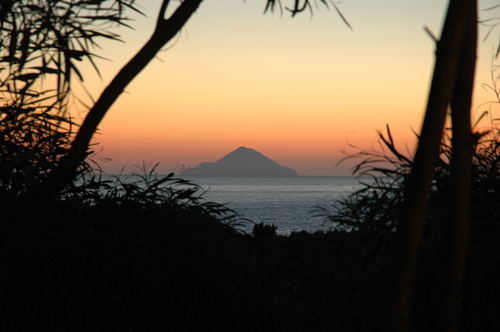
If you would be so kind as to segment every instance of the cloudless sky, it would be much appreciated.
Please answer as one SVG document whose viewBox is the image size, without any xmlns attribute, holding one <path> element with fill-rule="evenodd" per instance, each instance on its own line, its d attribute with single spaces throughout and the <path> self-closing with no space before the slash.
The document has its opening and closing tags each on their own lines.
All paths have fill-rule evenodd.
<svg viewBox="0 0 500 332">
<path fill-rule="evenodd" d="M 351 175 L 352 161 L 336 165 L 345 155 L 341 152 L 354 153 L 360 151 L 354 145 L 362 149 L 378 148 L 376 130 L 383 130 L 389 124 L 397 146 L 404 151 L 413 151 L 416 140 L 412 130 L 419 131 L 423 117 L 434 63 L 435 44 L 423 27 L 428 27 L 436 36 L 440 35 L 448 0 L 346 0 L 337 5 L 354 30 L 349 29 L 331 6 L 327 8 L 318 0 L 312 18 L 308 11 L 291 18 L 288 11 L 263 14 L 266 0 L 205 0 L 180 34 L 131 84 L 107 114 L 96 137 L 98 158 L 112 158 L 112 162 L 99 162 L 107 173 L 118 173 L 123 166 L 141 165 L 143 161 L 160 163 L 159 173 L 169 173 L 180 166 L 193 167 L 204 161 L 213 162 L 241 146 L 255 149 L 284 166 L 293 168 L 301 175 Z M 131 14 L 133 30 L 119 28 L 124 43 L 112 42 L 101 43 L 102 49 L 95 52 L 111 61 L 97 60 L 102 79 L 89 70 L 85 72 L 85 86 L 95 99 L 117 72 L 151 36 L 161 1 L 157 0 L 137 1 L 148 17 Z M 481 88 L 481 83 L 490 83 L 493 48 L 498 46 L 499 28 L 485 41 L 480 42 L 473 116 L 477 116 L 486 108 L 478 106 L 493 99 L 494 95 Z M 495 5 L 495 1 L 480 1 L 480 9 Z M 481 18 L 494 17 L 496 13 L 480 11 Z M 73 114 L 82 117 L 85 111 L 81 108 Z M 292 1 L 282 0 L 283 5 L 292 5 Z M 488 31 L 481 28 L 481 38 Z"/>
</svg>

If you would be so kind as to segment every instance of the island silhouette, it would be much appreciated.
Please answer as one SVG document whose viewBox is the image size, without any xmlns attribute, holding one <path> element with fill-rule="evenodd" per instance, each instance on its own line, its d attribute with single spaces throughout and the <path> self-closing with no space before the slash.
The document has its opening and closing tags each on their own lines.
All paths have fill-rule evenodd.
<svg viewBox="0 0 500 332">
<path fill-rule="evenodd" d="M 282 166 L 265 156 L 261 153 L 253 149 L 244 147 L 240 147 L 213 163 L 209 162 L 203 162 L 195 168 L 187 170 L 181 173 L 182 176 L 251 176 L 274 177 L 293 177 L 298 176 L 295 170 Z"/>
</svg>

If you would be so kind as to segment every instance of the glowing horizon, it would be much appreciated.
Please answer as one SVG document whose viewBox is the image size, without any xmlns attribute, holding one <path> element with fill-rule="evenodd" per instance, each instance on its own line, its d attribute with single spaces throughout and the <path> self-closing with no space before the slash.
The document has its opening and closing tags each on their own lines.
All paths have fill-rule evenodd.
<svg viewBox="0 0 500 332">
<path fill-rule="evenodd" d="M 283 166 L 291 167 L 300 175 L 350 175 L 351 162 L 334 167 L 345 155 L 340 151 L 357 152 L 350 144 L 366 150 L 376 145 L 376 130 L 384 130 L 388 123 L 397 146 L 403 151 L 412 151 L 416 140 L 412 130 L 419 131 L 427 100 L 427 94 L 434 63 L 435 44 L 423 30 L 424 25 L 439 35 L 448 1 L 425 1 L 409 3 L 393 0 L 375 4 L 354 0 L 344 2 L 338 6 L 353 28 L 351 32 L 334 11 L 319 7 L 311 18 L 307 12 L 292 19 L 286 14 L 262 15 L 265 3 L 226 2 L 213 0 L 204 2 L 168 51 L 162 52 L 132 83 L 107 114 L 95 138 L 97 151 L 104 150 L 96 157 L 111 158 L 112 162 L 100 162 L 101 167 L 109 174 L 117 173 L 126 165 L 160 162 L 160 173 L 169 173 L 179 165 L 194 167 L 203 162 L 213 162 L 241 146 L 255 149 Z M 103 78 L 100 82 L 90 69 L 85 76 L 85 85 L 95 99 L 126 61 L 135 54 L 151 35 L 160 1 L 141 2 L 149 17 L 132 22 L 135 31 L 120 29 L 124 43 L 103 44 L 104 51 L 97 53 L 114 61 L 98 63 Z M 480 44 L 476 83 L 477 87 L 489 80 L 493 39 Z M 474 109 L 492 96 L 476 87 Z"/>
</svg>

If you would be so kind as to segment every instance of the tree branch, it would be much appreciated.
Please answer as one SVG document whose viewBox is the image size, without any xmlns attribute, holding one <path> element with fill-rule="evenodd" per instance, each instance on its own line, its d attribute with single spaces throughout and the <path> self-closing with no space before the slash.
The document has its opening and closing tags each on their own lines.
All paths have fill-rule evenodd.
<svg viewBox="0 0 500 332">
<path fill-rule="evenodd" d="M 73 181 L 77 173 L 79 165 L 84 161 L 88 154 L 88 147 L 93 135 L 101 121 L 109 109 L 126 87 L 147 65 L 152 60 L 165 44 L 169 42 L 182 28 L 187 21 L 195 11 L 203 0 L 184 0 L 168 20 L 163 18 L 170 0 L 164 0 L 162 4 L 154 33 L 149 40 L 135 56 L 122 68 L 109 85 L 103 92 L 93 107 L 87 115 L 75 138 L 67 155 L 61 159 L 59 166 L 50 174 L 37 192 L 33 193 L 34 195 L 33 199 L 50 199 L 58 194 L 62 189 Z"/>
</svg>

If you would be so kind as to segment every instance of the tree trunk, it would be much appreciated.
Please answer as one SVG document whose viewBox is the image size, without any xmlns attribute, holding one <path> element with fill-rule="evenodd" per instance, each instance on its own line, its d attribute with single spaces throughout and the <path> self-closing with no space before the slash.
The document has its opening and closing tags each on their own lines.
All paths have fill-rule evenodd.
<svg viewBox="0 0 500 332">
<path fill-rule="evenodd" d="M 419 251 L 419 243 L 428 200 L 428 196 L 435 173 L 446 116 L 446 112 L 457 75 L 459 58 L 464 38 L 466 17 L 469 1 L 455 0 L 450 0 L 446 18 L 440 41 L 437 46 L 435 67 L 423 125 L 413 167 L 406 184 L 405 200 L 399 221 L 395 239 L 391 276 L 392 280 L 388 306 L 388 316 L 386 320 L 386 329 L 390 331 L 407 331 L 409 327 L 414 280 Z"/>
<path fill-rule="evenodd" d="M 164 0 L 159 14 L 156 28 L 152 36 L 139 52 L 125 65 L 115 77 L 110 84 L 103 92 L 94 106 L 87 115 L 75 138 L 72 143 L 69 153 L 61 159 L 60 163 L 56 169 L 50 173 L 42 188 L 34 193 L 31 198 L 35 200 L 38 199 L 48 200 L 54 197 L 66 186 L 74 180 L 78 168 L 88 155 L 88 146 L 99 124 L 109 109 L 126 87 L 146 66 L 156 55 L 166 43 L 170 41 L 182 28 L 203 0 L 185 0 L 168 19 L 163 18 L 170 0 Z"/>
</svg>

